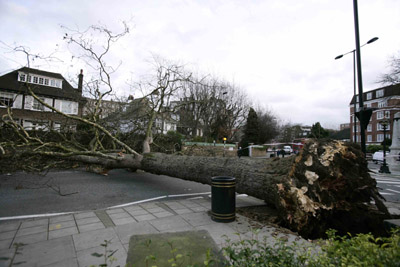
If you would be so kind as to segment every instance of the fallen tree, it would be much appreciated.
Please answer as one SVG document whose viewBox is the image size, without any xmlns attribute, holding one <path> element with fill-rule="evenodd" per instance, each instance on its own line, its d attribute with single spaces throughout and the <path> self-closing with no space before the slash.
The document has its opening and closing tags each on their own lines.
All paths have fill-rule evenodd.
<svg viewBox="0 0 400 267">
<path fill-rule="evenodd" d="M 107 158 L 90 155 L 64 155 L 51 152 L 41 154 L 91 164 L 101 165 L 106 170 L 117 168 L 141 169 L 150 173 L 166 175 L 210 185 L 212 176 L 231 176 L 236 178 L 236 191 L 262 199 L 268 204 L 275 207 L 279 213 L 281 223 L 305 237 L 310 238 L 321 237 L 329 227 L 336 229 L 341 233 L 373 232 L 382 234 L 383 229 L 382 220 L 390 217 L 376 186 L 376 182 L 369 174 L 366 161 L 363 156 L 361 151 L 354 145 L 337 141 L 319 141 L 315 140 L 306 144 L 298 156 L 281 158 L 261 159 L 243 157 L 237 158 L 185 156 L 176 154 L 148 153 L 141 155 L 118 153 L 112 154 Z"/>
</svg>

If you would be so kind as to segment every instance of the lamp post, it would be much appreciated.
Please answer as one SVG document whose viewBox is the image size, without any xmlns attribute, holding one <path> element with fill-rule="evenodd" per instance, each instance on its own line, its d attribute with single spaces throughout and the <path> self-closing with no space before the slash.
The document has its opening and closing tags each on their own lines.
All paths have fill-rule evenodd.
<svg viewBox="0 0 400 267">
<path fill-rule="evenodd" d="M 387 120 L 384 120 L 379 122 L 379 123 L 383 128 L 384 135 L 383 142 L 383 163 L 380 168 L 379 172 L 382 173 L 391 173 L 389 170 L 389 168 L 386 162 L 386 132 L 387 126 L 388 126 L 390 122 Z"/>
<path fill-rule="evenodd" d="M 335 56 L 335 60 L 339 59 L 348 54 L 352 53 L 353 55 L 353 82 L 354 94 L 353 92 L 354 98 L 354 106 L 353 110 L 354 116 L 353 122 L 354 142 L 357 142 L 356 122 L 355 118 L 356 118 L 355 114 L 356 110 L 356 69 L 356 58 L 355 49 L 353 49 L 353 50 L 343 54 L 339 55 L 336 58 Z M 379 39 L 378 37 L 374 37 L 364 44 L 359 47 L 361 47 L 374 42 L 378 40 Z"/>
</svg>

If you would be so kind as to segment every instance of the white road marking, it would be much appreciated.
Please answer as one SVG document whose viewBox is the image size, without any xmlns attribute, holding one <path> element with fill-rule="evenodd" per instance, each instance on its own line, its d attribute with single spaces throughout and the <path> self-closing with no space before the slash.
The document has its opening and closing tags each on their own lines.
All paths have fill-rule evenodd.
<svg viewBox="0 0 400 267">
<path fill-rule="evenodd" d="M 393 190 L 391 189 L 386 189 L 386 190 L 400 194 L 400 191 Z"/>
<path fill-rule="evenodd" d="M 391 193 L 381 192 L 379 193 L 382 195 L 395 195 Z"/>
<path fill-rule="evenodd" d="M 386 181 L 377 181 L 377 183 L 386 184 L 396 184 L 400 185 L 400 182 L 396 182 Z"/>
</svg>

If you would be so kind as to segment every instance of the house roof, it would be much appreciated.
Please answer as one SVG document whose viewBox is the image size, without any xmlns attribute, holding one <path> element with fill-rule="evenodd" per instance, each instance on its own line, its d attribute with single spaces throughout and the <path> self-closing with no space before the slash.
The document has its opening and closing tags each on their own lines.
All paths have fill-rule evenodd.
<svg viewBox="0 0 400 267">
<path fill-rule="evenodd" d="M 34 69 L 26 67 L 18 69 L 4 75 L 0 76 L 0 89 L 10 91 L 21 93 L 29 94 L 28 87 L 26 86 L 30 86 L 33 91 L 38 95 L 42 96 L 53 97 L 61 98 L 71 100 L 79 100 L 81 97 L 81 92 L 73 88 L 70 84 L 61 74 Z M 18 72 L 22 72 L 26 73 L 39 75 L 51 78 L 62 79 L 62 88 L 58 88 L 49 86 L 27 83 L 18 81 Z"/>
<path fill-rule="evenodd" d="M 371 99 L 369 100 L 368 101 L 373 100 L 379 98 L 387 97 L 392 96 L 400 96 L 400 82 L 399 84 L 391 85 L 384 87 L 379 88 L 369 91 L 363 93 L 363 101 L 367 101 L 367 95 L 371 93 Z M 384 89 L 384 95 L 381 97 L 377 97 L 376 95 L 376 91 L 382 90 L 380 89 Z M 355 100 L 356 96 L 358 99 L 358 94 L 354 96 L 353 96 L 351 100 L 350 105 L 354 105 L 356 98 Z"/>
</svg>

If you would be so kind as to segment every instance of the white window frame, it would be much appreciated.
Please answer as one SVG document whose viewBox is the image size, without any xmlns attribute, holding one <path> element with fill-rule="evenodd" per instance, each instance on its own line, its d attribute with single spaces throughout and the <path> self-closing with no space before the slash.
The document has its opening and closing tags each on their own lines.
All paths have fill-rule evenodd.
<svg viewBox="0 0 400 267">
<path fill-rule="evenodd" d="M 367 94 L 366 100 L 367 98 L 367 100 L 371 100 L 372 98 L 372 93 L 370 92 L 368 93 Z"/>
<path fill-rule="evenodd" d="M 372 142 L 372 135 L 367 135 L 367 142 Z"/>
<path fill-rule="evenodd" d="M 376 98 L 381 97 L 385 96 L 384 95 L 384 89 L 379 89 L 381 90 L 377 90 L 376 93 Z"/>
<path fill-rule="evenodd" d="M 384 112 L 383 111 L 379 111 L 375 114 L 377 114 L 377 119 L 383 119 L 384 117 Z"/>
<path fill-rule="evenodd" d="M 0 107 L 13 107 L 15 98 L 14 100 L 15 95 L 12 93 L 4 92 L 0 92 Z M 7 104 L 8 102 L 8 106 Z"/>
<path fill-rule="evenodd" d="M 387 107 L 387 100 L 382 101 L 378 102 L 378 108 Z"/>
<path fill-rule="evenodd" d="M 383 142 L 384 140 L 384 135 L 382 134 L 377 134 L 377 142 Z"/>
<path fill-rule="evenodd" d="M 45 110 L 45 106 L 39 102 L 36 98 L 33 98 L 32 109 L 33 110 L 39 111 L 43 111 Z M 45 99 L 41 97 L 39 97 L 44 103 Z"/>
<path fill-rule="evenodd" d="M 390 110 L 389 112 L 388 110 L 384 112 L 385 119 L 386 118 L 390 119 Z"/>
<path fill-rule="evenodd" d="M 367 132 L 371 132 L 372 130 L 372 124 L 368 124 L 367 128 Z"/>
</svg>

